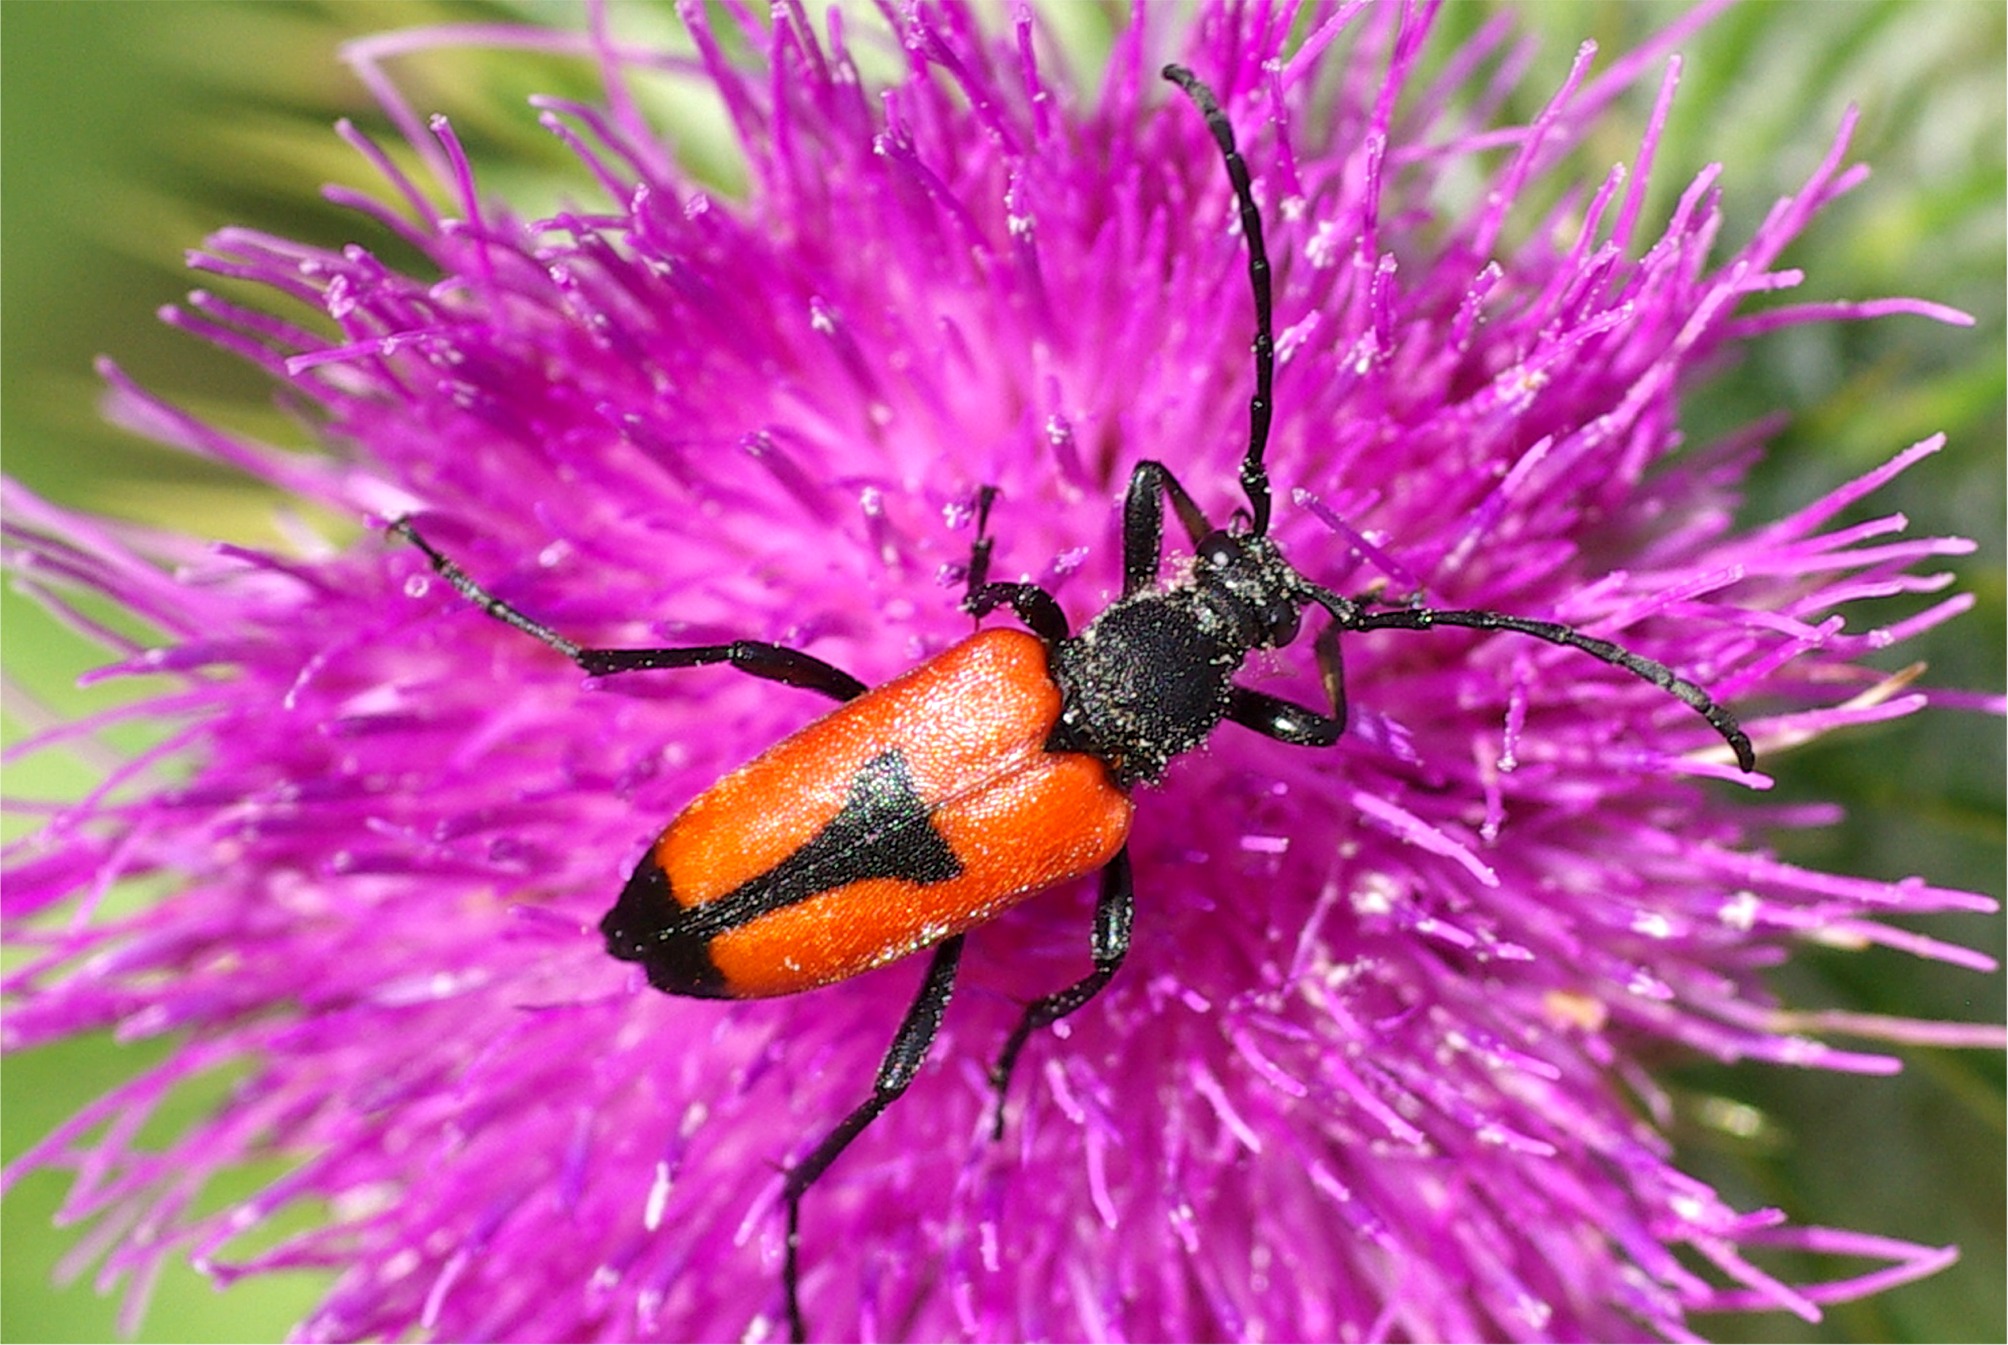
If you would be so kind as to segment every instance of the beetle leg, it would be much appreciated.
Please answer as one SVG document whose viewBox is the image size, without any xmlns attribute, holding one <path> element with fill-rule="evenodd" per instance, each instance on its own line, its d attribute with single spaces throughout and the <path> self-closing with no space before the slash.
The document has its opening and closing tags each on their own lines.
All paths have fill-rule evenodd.
<svg viewBox="0 0 2008 1345">
<path fill-rule="evenodd" d="M 1333 713 L 1329 715 L 1252 689 L 1236 686 L 1230 688 L 1230 704 L 1226 717 L 1233 722 L 1289 745 L 1322 747 L 1334 745 L 1344 733 L 1348 716 L 1339 638 L 1342 628 L 1337 622 L 1328 623 L 1315 638 L 1314 651 L 1320 679 Z"/>
<path fill-rule="evenodd" d="M 1348 702 L 1344 684 L 1343 665 L 1340 638 L 1343 628 L 1335 621 L 1322 628 L 1314 639 L 1313 652 L 1323 688 L 1339 733 L 1343 733 L 1348 720 Z"/>
<path fill-rule="evenodd" d="M 406 517 L 392 523 L 388 533 L 413 544 L 426 555 L 434 570 L 465 598 L 493 618 L 518 629 L 566 656 L 590 675 L 599 676 L 634 671 L 726 664 L 755 677 L 815 691 L 839 701 L 849 701 L 866 691 L 865 683 L 826 662 L 804 652 L 761 641 L 735 641 L 728 644 L 646 649 L 599 649 L 580 646 L 487 592 L 460 567 L 421 536 Z"/>
<path fill-rule="evenodd" d="M 1338 742 L 1343 732 L 1343 722 L 1308 708 L 1254 689 L 1237 686 L 1230 688 L 1228 720 L 1278 741 L 1293 746 L 1328 747 Z"/>
<path fill-rule="evenodd" d="M 979 488 L 975 504 L 976 532 L 967 568 L 967 586 L 964 604 L 966 608 L 979 590 L 986 586 L 993 544 L 988 528 L 991 507 L 999 491 L 998 487 L 987 484 Z"/>
<path fill-rule="evenodd" d="M 792 1339 L 798 1343 L 806 1340 L 806 1326 L 799 1302 L 798 1250 L 800 1199 L 856 1137 L 909 1087 L 937 1034 L 952 993 L 964 936 L 958 935 L 944 941 L 937 947 L 920 989 L 881 1064 L 871 1096 L 851 1112 L 805 1159 L 788 1169 L 783 1189 L 787 1218 L 784 1270 L 784 1286 Z"/>
<path fill-rule="evenodd" d="M 1004 1105 L 1010 1079 L 1032 1032 L 1076 1012 L 1100 992 L 1120 967 L 1131 945 L 1133 922 L 1133 873 L 1126 845 L 1103 870 L 1092 940 L 1093 972 L 1071 986 L 1030 1004 L 1004 1046 L 990 1075 L 996 1099 L 993 1139 L 1001 1138 L 1004 1122 Z"/>
<path fill-rule="evenodd" d="M 988 577 L 993 543 L 988 531 L 989 511 L 999 490 L 989 484 L 979 489 L 976 502 L 977 536 L 972 546 L 968 570 L 968 583 L 962 606 L 977 621 L 1000 606 L 1009 606 L 1022 622 L 1050 646 L 1066 639 L 1070 633 L 1069 624 L 1056 599 L 1039 585 L 1028 583 L 990 583 Z"/>
<path fill-rule="evenodd" d="M 1123 522 L 1124 597 L 1129 597 L 1154 587 L 1161 559 L 1164 502 L 1168 499 L 1195 549 L 1213 529 L 1188 492 L 1160 462 L 1146 460 L 1138 463 L 1132 474 L 1125 496 Z"/>
<path fill-rule="evenodd" d="M 1332 709 L 1331 716 L 1262 692 L 1238 686 L 1231 687 L 1227 719 L 1288 745 L 1322 747 L 1334 745 L 1344 733 L 1348 717 L 1340 645 L 1341 625 L 1335 620 L 1325 625 L 1314 639 L 1314 653 L 1322 685 Z"/>
<path fill-rule="evenodd" d="M 814 691 L 841 702 L 852 700 L 868 689 L 862 681 L 828 663 L 802 651 L 765 642 L 741 640 L 727 644 L 646 649 L 579 649 L 571 656 L 589 675 L 605 676 L 624 672 L 727 664 L 754 677 Z"/>
<path fill-rule="evenodd" d="M 1024 624 L 1050 646 L 1066 639 L 1070 633 L 1068 622 L 1056 599 L 1038 585 L 1029 583 L 989 583 L 971 593 L 964 603 L 965 610 L 978 619 L 1000 606 L 1009 606 Z"/>
</svg>

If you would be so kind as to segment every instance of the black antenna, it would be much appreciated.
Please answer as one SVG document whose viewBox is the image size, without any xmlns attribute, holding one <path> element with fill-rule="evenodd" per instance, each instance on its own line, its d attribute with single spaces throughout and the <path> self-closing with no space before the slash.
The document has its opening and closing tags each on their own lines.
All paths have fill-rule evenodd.
<svg viewBox="0 0 2008 1345">
<path fill-rule="evenodd" d="M 1367 613 L 1355 602 L 1318 590 L 1314 596 L 1343 630 L 1360 631 L 1380 629 L 1426 630 L 1436 626 L 1454 626 L 1482 630 L 1504 630 L 1524 634 L 1557 645 L 1577 649 L 1613 666 L 1622 668 L 1677 698 L 1700 714 L 1730 746 L 1742 771 L 1749 773 L 1756 769 L 1754 748 L 1735 717 L 1697 684 L 1676 674 L 1664 664 L 1639 656 L 1610 641 L 1583 634 L 1570 626 L 1487 611 L 1405 608 Z"/>
<path fill-rule="evenodd" d="M 1369 613 L 1358 603 L 1310 585 L 1308 594 L 1329 611 L 1340 630 L 1408 629 L 1423 630 L 1438 626 L 1511 631 L 1577 650 L 1629 672 L 1677 698 L 1703 716 L 1731 748 L 1742 771 L 1755 771 L 1754 747 L 1734 716 L 1697 684 L 1676 674 L 1667 666 L 1561 624 L 1484 611 L 1445 611 L 1415 607 Z M 1172 63 L 1162 69 L 1163 78 L 1177 85 L 1202 113 L 1220 151 L 1237 200 L 1248 253 L 1249 276 L 1256 314 L 1255 356 L 1256 388 L 1250 402 L 1250 440 L 1239 474 L 1249 502 L 1253 535 L 1265 536 L 1271 516 L 1271 489 L 1264 462 L 1272 411 L 1274 352 L 1270 272 L 1260 215 L 1255 203 L 1248 169 L 1235 144 L 1232 127 L 1213 92 L 1187 67 Z"/>
<path fill-rule="evenodd" d="M 1253 197 L 1249 171 L 1236 146 L 1232 127 L 1211 90 L 1187 67 L 1172 63 L 1162 68 L 1162 77 L 1178 86 L 1200 110 L 1219 148 L 1236 196 L 1248 252 L 1248 268 L 1256 315 L 1255 355 L 1256 389 L 1250 401 L 1250 440 L 1240 471 L 1240 480 L 1249 501 L 1253 535 L 1264 536 L 1268 532 L 1271 510 L 1271 489 L 1264 462 L 1272 412 L 1274 352 L 1270 274 L 1260 215 Z"/>
</svg>

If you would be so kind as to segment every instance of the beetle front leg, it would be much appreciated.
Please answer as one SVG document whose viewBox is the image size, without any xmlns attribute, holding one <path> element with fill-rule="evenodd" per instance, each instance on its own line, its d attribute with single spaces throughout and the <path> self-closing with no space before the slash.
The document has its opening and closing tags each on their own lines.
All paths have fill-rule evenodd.
<svg viewBox="0 0 2008 1345">
<path fill-rule="evenodd" d="M 1228 720 L 1279 742 L 1294 746 L 1327 747 L 1337 744 L 1343 732 L 1343 722 L 1295 703 L 1253 689 L 1236 686 L 1230 689 Z"/>
<path fill-rule="evenodd" d="M 1148 460 L 1139 463 L 1133 472 L 1125 495 L 1123 525 L 1124 598 L 1154 587 L 1161 559 L 1164 503 L 1168 500 L 1195 549 L 1213 529 L 1187 491 L 1161 463 Z"/>
<path fill-rule="evenodd" d="M 1314 639 L 1314 656 L 1323 688 L 1332 711 L 1337 733 L 1342 734 L 1348 722 L 1348 704 L 1344 681 L 1342 654 L 1340 640 L 1342 631 L 1337 622 L 1326 624 Z"/>
<path fill-rule="evenodd" d="M 1227 720 L 1289 745 L 1317 747 L 1334 746 L 1343 735 L 1348 717 L 1339 646 L 1340 629 L 1335 622 L 1321 630 L 1315 641 L 1315 653 L 1321 681 L 1333 711 L 1329 716 L 1305 706 L 1249 688 L 1235 686 L 1231 688 Z"/>
</svg>

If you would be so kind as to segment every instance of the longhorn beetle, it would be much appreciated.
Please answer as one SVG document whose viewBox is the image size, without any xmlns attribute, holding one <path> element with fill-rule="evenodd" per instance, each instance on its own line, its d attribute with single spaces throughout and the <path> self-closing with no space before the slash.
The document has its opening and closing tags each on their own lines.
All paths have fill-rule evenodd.
<svg viewBox="0 0 2008 1345">
<path fill-rule="evenodd" d="M 451 587 L 483 610 L 565 655 L 591 676 L 717 664 L 829 697 L 840 706 L 717 782 L 669 822 L 600 923 L 611 956 L 642 965 L 653 986 L 674 995 L 735 999 L 788 995 L 835 983 L 933 945 L 932 961 L 865 1100 L 784 1175 L 786 1234 L 783 1286 L 793 1338 L 807 1336 L 799 1295 L 800 1202 L 833 1162 L 912 1082 L 945 1016 L 966 932 L 1033 893 L 1099 870 L 1089 974 L 1027 1006 L 995 1060 L 993 1134 L 1001 1135 L 1009 1080 L 1032 1033 L 1085 1006 L 1117 973 L 1131 941 L 1134 884 L 1126 846 L 1134 786 L 1157 781 L 1173 758 L 1198 746 L 1225 720 L 1294 747 L 1332 747 L 1346 724 L 1338 638 L 1348 632 L 1452 626 L 1522 634 L 1576 650 L 1641 677 L 1693 708 L 1729 743 L 1742 770 L 1754 770 L 1753 747 L 1733 716 L 1700 687 L 1663 665 L 1564 625 L 1493 612 L 1376 605 L 1336 594 L 1299 574 L 1269 537 L 1272 492 L 1263 460 L 1271 416 L 1274 363 L 1269 262 L 1247 168 L 1215 96 L 1190 70 L 1171 64 L 1161 72 L 1195 104 L 1218 145 L 1238 207 L 1256 316 L 1249 442 L 1238 473 L 1247 506 L 1216 528 L 1166 466 L 1147 459 L 1132 471 L 1123 505 L 1123 595 L 1075 635 L 1056 599 L 1035 583 L 989 582 L 991 487 L 981 490 L 963 609 L 976 619 L 1007 606 L 1029 630 L 986 628 L 876 689 L 812 654 L 761 641 L 651 649 L 586 649 L 491 595 L 401 518 L 388 531 L 419 548 Z M 1232 681 L 1250 653 L 1291 644 L 1308 605 L 1330 616 L 1311 644 L 1331 712 L 1294 703 Z M 1157 582 L 1167 504 L 1196 551 L 1190 572 L 1166 586 Z"/>
</svg>

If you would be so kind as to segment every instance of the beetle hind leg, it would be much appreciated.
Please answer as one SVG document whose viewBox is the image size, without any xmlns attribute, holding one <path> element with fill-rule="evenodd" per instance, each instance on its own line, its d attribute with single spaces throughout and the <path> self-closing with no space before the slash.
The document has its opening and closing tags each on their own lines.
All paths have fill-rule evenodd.
<svg viewBox="0 0 2008 1345">
<path fill-rule="evenodd" d="M 799 1278 L 800 1208 L 802 1198 L 860 1133 L 906 1091 L 921 1066 L 937 1034 L 952 993 L 964 936 L 956 935 L 938 945 L 920 989 L 881 1064 L 872 1095 L 854 1109 L 808 1156 L 787 1170 L 783 1190 L 787 1221 L 783 1281 L 791 1338 L 798 1343 L 807 1339 L 806 1322 L 800 1305 Z"/>
</svg>

